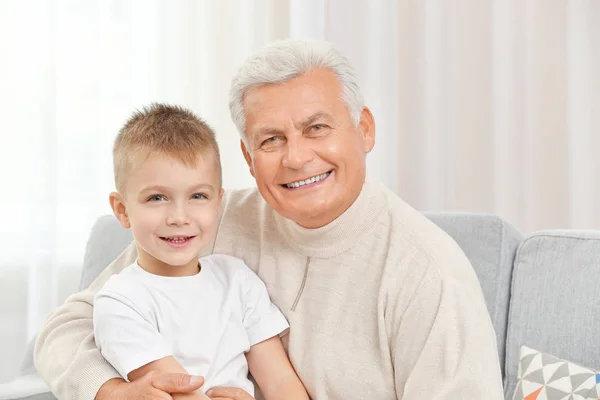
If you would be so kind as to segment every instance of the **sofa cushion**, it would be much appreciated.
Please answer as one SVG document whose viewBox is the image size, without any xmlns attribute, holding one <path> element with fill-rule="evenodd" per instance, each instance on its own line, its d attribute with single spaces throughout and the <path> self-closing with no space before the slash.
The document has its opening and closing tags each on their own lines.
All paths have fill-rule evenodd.
<svg viewBox="0 0 600 400">
<path fill-rule="evenodd" d="M 513 263 L 516 251 L 523 236 L 512 226 L 504 220 L 494 215 L 469 213 L 425 213 L 425 215 L 450 235 L 462 249 L 470 261 L 479 279 L 496 334 L 501 365 L 504 365 L 505 344 L 511 276 Z"/>
<path fill-rule="evenodd" d="M 536 350 L 522 345 L 520 355 L 517 378 L 517 384 L 513 400 L 546 399 L 569 399 L 596 400 L 600 397 L 597 382 L 600 378 L 600 374 L 593 370 Z"/>
<path fill-rule="evenodd" d="M 563 359 L 598 370 L 600 365 L 600 300 L 598 278 L 600 274 L 600 232 L 587 231 L 546 231 L 536 233 L 524 240 L 517 253 L 514 268 L 507 337 L 507 350 L 505 367 L 506 377 L 506 398 L 510 399 L 516 385 L 519 360 L 519 353 L 521 346 L 539 349 Z"/>
<path fill-rule="evenodd" d="M 99 218 L 93 226 L 90 233 L 86 246 L 80 284 L 80 290 L 86 289 L 100 274 L 109 264 L 117 258 L 120 254 L 133 240 L 131 230 L 123 228 L 118 221 L 113 215 L 106 215 Z"/>
</svg>

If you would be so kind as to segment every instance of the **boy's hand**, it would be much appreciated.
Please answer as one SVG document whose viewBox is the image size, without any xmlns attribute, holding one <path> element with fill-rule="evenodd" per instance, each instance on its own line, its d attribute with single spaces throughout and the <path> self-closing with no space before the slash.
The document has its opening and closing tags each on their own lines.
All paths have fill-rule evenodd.
<svg viewBox="0 0 600 400">
<path fill-rule="evenodd" d="M 251 395 L 242 389 L 238 388 L 230 387 L 216 387 L 211 389 L 206 393 L 210 399 L 215 400 L 256 400 Z"/>
</svg>

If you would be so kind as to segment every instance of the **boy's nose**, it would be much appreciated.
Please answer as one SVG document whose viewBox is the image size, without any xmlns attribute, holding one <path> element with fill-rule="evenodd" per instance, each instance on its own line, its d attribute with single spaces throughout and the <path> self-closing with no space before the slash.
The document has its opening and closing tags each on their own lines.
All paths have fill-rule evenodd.
<svg viewBox="0 0 600 400">
<path fill-rule="evenodd" d="M 176 206 L 171 208 L 167 218 L 167 224 L 169 225 L 178 226 L 188 224 L 189 220 L 185 207 L 181 206 Z"/>
</svg>

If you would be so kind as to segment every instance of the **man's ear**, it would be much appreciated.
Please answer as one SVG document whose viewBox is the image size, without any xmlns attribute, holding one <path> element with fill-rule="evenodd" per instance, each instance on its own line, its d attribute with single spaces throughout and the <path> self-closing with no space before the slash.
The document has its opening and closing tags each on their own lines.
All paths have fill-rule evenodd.
<svg viewBox="0 0 600 400">
<path fill-rule="evenodd" d="M 252 159 L 252 157 L 245 144 L 244 140 L 240 140 L 240 146 L 252 176 L 255 177 Z"/>
<path fill-rule="evenodd" d="M 361 113 L 359 124 L 360 133 L 362 137 L 363 143 L 363 149 L 365 153 L 369 153 L 373 148 L 375 144 L 375 121 L 373 116 L 369 108 L 365 106 Z"/>
<path fill-rule="evenodd" d="M 111 192 L 109 196 L 109 201 L 114 214 L 124 228 L 128 229 L 131 227 L 125 204 L 120 194 L 116 192 Z"/>
</svg>

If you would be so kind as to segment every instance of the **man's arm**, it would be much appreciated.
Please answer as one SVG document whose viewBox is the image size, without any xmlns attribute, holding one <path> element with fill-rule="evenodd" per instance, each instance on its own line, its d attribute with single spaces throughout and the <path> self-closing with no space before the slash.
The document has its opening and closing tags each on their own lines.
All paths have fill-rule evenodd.
<svg viewBox="0 0 600 400">
<path fill-rule="evenodd" d="M 86 400 L 93 399 L 102 385 L 114 378 L 120 378 L 119 374 L 101 355 L 95 344 L 93 330 L 93 302 L 94 296 L 101 288 L 111 275 L 118 273 L 126 266 L 134 262 L 137 255 L 134 242 L 114 261 L 108 266 L 89 288 L 70 297 L 66 302 L 50 315 L 39 333 L 36 343 L 34 356 L 37 370 L 56 396 L 62 399 Z M 115 385 L 123 381 L 114 380 L 110 383 Z"/>
<path fill-rule="evenodd" d="M 397 397 L 407 400 L 426 399 L 438 400 L 455 399 L 480 399 L 503 400 L 503 391 L 495 335 L 482 293 L 475 277 L 466 276 L 442 278 L 435 273 L 424 278 L 405 311 L 393 310 L 392 336 L 391 341 L 395 375 Z"/>
</svg>

